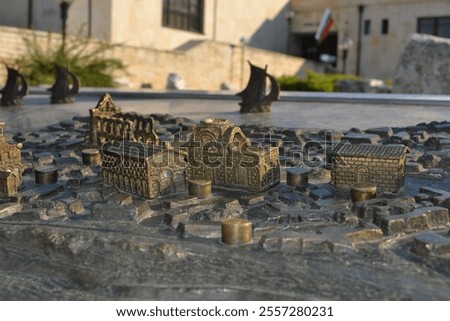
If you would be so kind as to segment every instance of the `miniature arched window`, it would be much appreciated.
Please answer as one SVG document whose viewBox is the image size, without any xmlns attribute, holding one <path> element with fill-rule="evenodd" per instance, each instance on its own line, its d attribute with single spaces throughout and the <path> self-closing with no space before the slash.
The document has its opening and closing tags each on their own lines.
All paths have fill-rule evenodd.
<svg viewBox="0 0 450 321">
<path fill-rule="evenodd" d="M 356 177 L 356 182 L 359 183 L 363 183 L 368 181 L 368 169 L 365 167 L 359 167 L 357 168 Z"/>
</svg>

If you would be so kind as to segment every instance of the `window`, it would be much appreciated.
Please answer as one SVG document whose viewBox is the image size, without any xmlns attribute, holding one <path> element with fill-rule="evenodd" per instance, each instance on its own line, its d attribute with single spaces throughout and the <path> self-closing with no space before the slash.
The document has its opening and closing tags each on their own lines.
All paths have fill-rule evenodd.
<svg viewBox="0 0 450 321">
<path fill-rule="evenodd" d="M 388 34 L 389 30 L 389 20 L 387 19 L 382 19 L 381 34 L 385 35 Z"/>
<path fill-rule="evenodd" d="M 369 35 L 371 32 L 371 20 L 365 20 L 364 23 L 364 35 Z"/>
<path fill-rule="evenodd" d="M 419 18 L 418 23 L 417 32 L 427 34 L 433 35 L 441 37 L 450 38 L 450 17 L 436 17 L 434 18 Z"/>
<path fill-rule="evenodd" d="M 194 32 L 203 33 L 203 18 L 204 0 L 163 0 L 163 26 L 184 30 Z"/>
</svg>

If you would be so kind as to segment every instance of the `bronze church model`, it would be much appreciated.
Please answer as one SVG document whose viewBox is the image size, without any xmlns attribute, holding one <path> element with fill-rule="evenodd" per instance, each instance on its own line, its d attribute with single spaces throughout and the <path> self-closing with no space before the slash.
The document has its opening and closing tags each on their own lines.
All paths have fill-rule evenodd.
<svg viewBox="0 0 450 321">
<path fill-rule="evenodd" d="M 240 128 L 232 125 L 228 120 L 224 119 L 211 118 L 203 121 L 195 127 L 188 144 L 188 178 L 191 179 L 211 180 L 214 186 L 220 186 L 229 187 L 247 190 L 255 192 L 260 192 L 266 190 L 280 182 L 280 171 L 279 154 L 277 148 L 272 148 L 266 149 L 252 146 L 249 140 L 244 134 Z"/>
</svg>

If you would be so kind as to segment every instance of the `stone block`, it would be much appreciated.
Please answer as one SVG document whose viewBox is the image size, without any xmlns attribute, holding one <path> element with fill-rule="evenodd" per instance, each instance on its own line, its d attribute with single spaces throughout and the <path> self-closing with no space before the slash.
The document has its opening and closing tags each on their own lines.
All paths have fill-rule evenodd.
<svg viewBox="0 0 450 321">
<path fill-rule="evenodd" d="M 191 221 L 186 221 L 188 222 L 181 221 L 177 227 L 177 231 L 184 237 L 189 237 L 212 238 L 221 238 L 221 226 L 220 222 L 196 221 L 195 222 Z"/>
<path fill-rule="evenodd" d="M 143 221 L 149 218 L 154 218 L 152 217 L 158 216 L 158 212 L 153 211 L 150 207 L 150 203 L 147 199 L 142 201 L 138 201 L 129 206 L 129 209 L 131 213 L 132 214 L 130 215 L 134 217 L 134 221 L 139 224 Z"/>
<path fill-rule="evenodd" d="M 301 252 L 303 245 L 303 241 L 299 233 L 291 231 L 275 231 L 275 232 L 268 234 L 262 236 L 259 242 L 260 246 L 266 251 L 271 252 Z"/>
<path fill-rule="evenodd" d="M 133 219 L 133 218 L 130 212 L 124 209 L 118 208 L 117 206 L 108 204 L 94 204 L 92 212 L 93 216 L 93 218 L 97 220 L 110 221 L 117 221 L 124 220 L 128 221 Z"/>
<path fill-rule="evenodd" d="M 359 228 L 354 231 L 345 234 L 346 238 L 355 243 L 362 242 L 372 241 L 381 239 L 384 235 L 382 230 L 379 227 L 375 226 L 370 226 L 372 227 Z"/>
<path fill-rule="evenodd" d="M 40 152 L 42 153 L 38 153 L 34 154 L 34 161 L 40 165 L 45 165 L 52 164 L 54 160 L 54 157 L 52 153 L 48 152 Z"/>
<path fill-rule="evenodd" d="M 423 172 L 424 170 L 423 165 L 420 163 L 416 162 L 412 162 L 408 161 L 410 162 L 406 162 L 405 170 L 406 174 L 419 174 Z"/>
<path fill-rule="evenodd" d="M 191 197 L 191 198 L 175 200 L 167 200 L 163 201 L 163 207 L 167 209 L 172 209 L 187 206 L 197 205 L 199 202 L 198 198 L 196 197 Z"/>
<path fill-rule="evenodd" d="M 73 197 L 80 200 L 84 202 L 94 202 L 101 201 L 102 199 L 100 192 L 94 189 L 90 189 L 86 188 L 87 189 L 80 189 L 76 191 L 73 192 Z"/>
<path fill-rule="evenodd" d="M 395 234 L 403 232 L 409 233 L 448 226 L 449 220 L 449 214 L 448 209 L 440 207 L 426 207 L 422 208 L 419 208 L 407 214 L 395 215 L 384 218 L 381 222 L 381 226 L 385 235 Z"/>
<path fill-rule="evenodd" d="M 172 212 L 170 213 L 165 213 L 164 218 L 164 222 L 168 225 L 175 229 L 177 228 L 180 222 L 182 222 L 186 223 L 189 219 L 189 213 L 185 212 Z"/>
<path fill-rule="evenodd" d="M 450 40 L 423 34 L 412 34 L 407 41 L 406 45 L 397 67 L 394 81 L 393 92 L 398 93 L 435 94 L 450 94 L 450 76 L 448 72 L 448 58 L 450 55 Z"/>
<path fill-rule="evenodd" d="M 132 204 L 133 200 L 133 197 L 129 194 L 119 193 L 115 193 L 111 195 L 106 199 L 106 200 L 108 204 L 112 204 L 117 205 L 122 207 L 125 206 Z"/>
<path fill-rule="evenodd" d="M 401 142 L 406 141 L 411 139 L 410 134 L 406 131 L 401 131 L 394 134 L 392 137 L 393 140 Z"/>
<path fill-rule="evenodd" d="M 79 214 L 83 213 L 85 209 L 82 202 L 80 201 L 74 200 L 72 201 L 65 201 L 66 205 L 67 204 L 69 212 L 73 214 Z"/>
<path fill-rule="evenodd" d="M 9 217 L 21 211 L 23 207 L 22 204 L 18 203 L 8 203 L 4 204 L 1 204 L 0 207 L 0 218 L 4 218 Z"/>
<path fill-rule="evenodd" d="M 438 167 L 441 160 L 441 158 L 435 155 L 427 154 L 422 155 L 417 161 L 418 163 L 422 164 L 424 168 L 431 169 L 429 168 L 434 168 Z"/>
<path fill-rule="evenodd" d="M 362 134 L 350 132 L 345 135 L 342 139 L 343 141 L 347 141 L 352 144 L 376 144 L 381 140 L 380 136 L 371 134 Z"/>
<path fill-rule="evenodd" d="M 393 135 L 393 131 L 392 128 L 388 127 L 381 127 L 377 128 L 374 128 L 368 129 L 364 132 L 367 134 L 377 135 L 381 137 L 382 138 L 387 138 L 392 136 Z"/>
<path fill-rule="evenodd" d="M 411 251 L 416 254 L 426 258 L 433 257 L 437 257 L 450 258 L 450 237 L 442 236 L 442 235 L 430 232 L 422 233 L 415 236 Z"/>
<path fill-rule="evenodd" d="M 334 249 L 334 243 L 329 240 L 324 238 L 319 235 L 307 234 L 309 235 L 302 235 L 303 243 L 303 253 L 332 253 Z"/>
<path fill-rule="evenodd" d="M 351 203 L 347 200 L 343 199 L 336 199 L 338 200 L 332 199 L 326 199 L 324 200 L 319 200 L 312 203 L 311 206 L 312 209 L 325 209 L 342 210 L 349 209 L 349 204 Z"/>
</svg>

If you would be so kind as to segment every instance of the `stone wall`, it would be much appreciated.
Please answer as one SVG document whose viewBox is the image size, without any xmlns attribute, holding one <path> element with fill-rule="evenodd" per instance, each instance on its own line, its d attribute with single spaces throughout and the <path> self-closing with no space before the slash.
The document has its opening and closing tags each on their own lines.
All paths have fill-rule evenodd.
<svg viewBox="0 0 450 321">
<path fill-rule="evenodd" d="M 189 42 L 175 51 L 168 51 L 121 45 L 115 48 L 109 55 L 121 59 L 127 66 L 127 72 L 114 75 L 119 79 L 121 84 L 133 88 L 138 88 L 144 83 L 149 83 L 155 89 L 165 89 L 169 73 L 178 73 L 185 79 L 187 89 L 208 90 L 220 90 L 222 83 L 229 83 L 233 89 L 238 90 L 245 86 L 249 77 L 249 68 L 247 60 L 259 66 L 268 65 L 268 72 L 275 76 L 290 75 L 304 75 L 305 70 L 310 69 L 323 72 L 323 65 L 300 58 L 249 47 L 236 46 L 223 43 L 203 40 Z M 2 41 L 0 48 L 0 61 L 11 64 L 18 57 L 26 53 L 22 37 L 35 35 L 45 44 L 48 40 L 48 32 L 32 32 L 28 30 L 9 27 L 0 27 L 0 37 Z M 50 43 L 55 46 L 60 40 L 60 34 L 52 34 Z M 0 68 L 0 84 L 5 82 L 6 68 Z"/>
</svg>

